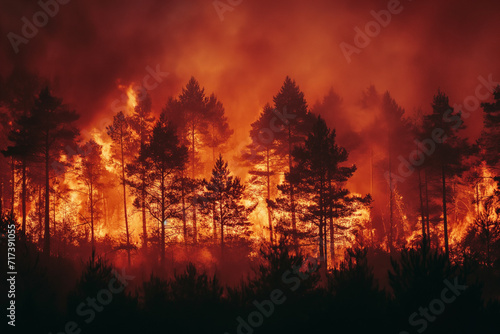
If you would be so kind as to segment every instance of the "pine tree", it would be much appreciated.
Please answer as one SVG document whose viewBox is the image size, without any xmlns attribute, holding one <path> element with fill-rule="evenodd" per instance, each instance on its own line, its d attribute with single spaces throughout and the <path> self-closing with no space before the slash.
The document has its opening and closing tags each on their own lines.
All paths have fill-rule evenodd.
<svg viewBox="0 0 500 334">
<path fill-rule="evenodd" d="M 280 146 L 280 151 L 286 152 L 286 157 L 288 161 L 288 173 L 292 172 L 293 162 L 292 154 L 294 146 L 302 142 L 311 128 L 313 118 L 307 109 L 307 104 L 303 93 L 295 82 L 287 76 L 280 90 L 277 95 L 273 97 L 274 106 L 279 116 L 279 120 L 275 126 L 280 126 L 283 130 L 275 133 Z M 292 234 L 294 246 L 296 250 L 298 245 L 297 234 L 297 225 L 295 203 L 295 192 L 294 187 L 291 183 L 287 191 L 289 198 L 289 211 L 291 215 Z"/>
<path fill-rule="evenodd" d="M 80 170 L 79 171 L 78 179 L 85 185 L 88 204 L 89 221 L 91 233 L 91 244 L 92 254 L 95 254 L 95 224 L 98 212 L 97 207 L 100 200 L 99 197 L 99 191 L 103 185 L 103 176 L 105 169 L 102 156 L 102 146 L 96 143 L 95 140 L 91 139 L 83 145 L 81 156 L 82 161 Z"/>
<path fill-rule="evenodd" d="M 483 123 L 484 125 L 479 142 L 480 146 L 482 149 L 482 155 L 485 162 L 491 167 L 496 169 L 498 174 L 500 174 L 499 170 L 500 168 L 499 164 L 500 160 L 500 86 L 497 86 L 494 92 L 494 101 L 489 103 L 482 103 L 481 105 L 483 109 L 484 115 Z"/>
<path fill-rule="evenodd" d="M 12 175 L 14 175 L 16 169 L 20 169 L 21 179 L 21 210 L 22 214 L 21 233 L 24 238 L 26 234 L 27 206 L 28 186 L 28 170 L 32 167 L 35 160 L 35 151 L 33 143 L 33 130 L 30 123 L 30 115 L 33 108 L 37 92 L 40 88 L 41 81 L 38 77 L 19 68 L 16 68 L 7 79 L 2 93 L 5 106 L 10 112 L 10 116 L 12 119 L 9 133 L 5 131 L 8 135 L 8 140 L 13 144 L 3 151 L 5 157 L 12 157 Z M 15 180 L 12 180 L 13 185 Z"/>
<path fill-rule="evenodd" d="M 146 191 L 146 207 L 151 215 L 161 224 L 160 248 L 161 254 L 160 253 L 162 264 L 165 259 L 165 230 L 168 218 L 180 218 L 180 200 L 179 191 L 180 175 L 188 160 L 188 152 L 186 147 L 180 144 L 177 134 L 177 130 L 170 121 L 166 120 L 166 115 L 162 114 L 160 118 L 155 124 L 148 144 L 141 149 L 140 155 L 140 159 L 148 165 L 147 175 L 146 176 L 149 181 L 148 187 Z"/>
<path fill-rule="evenodd" d="M 448 193 L 447 180 L 462 173 L 467 168 L 463 163 L 463 158 L 472 151 L 466 140 L 458 136 L 459 130 L 464 129 L 463 121 L 461 116 L 461 112 L 454 111 L 449 104 L 449 97 L 439 90 L 433 99 L 432 113 L 428 115 L 424 116 L 423 128 L 420 134 L 421 143 L 419 145 L 419 149 L 427 154 L 428 158 L 425 161 L 425 165 L 430 167 L 441 179 L 442 201 L 442 209 L 444 236 L 445 255 L 449 258 L 448 217 L 447 209 Z"/>
<path fill-rule="evenodd" d="M 208 131 L 205 140 L 207 146 L 212 149 L 213 162 L 215 163 L 216 155 L 217 153 L 222 154 L 224 150 L 224 146 L 227 142 L 234 132 L 229 126 L 223 105 L 214 94 L 211 94 L 207 101 L 208 117 L 209 115 L 208 124 Z"/>
<path fill-rule="evenodd" d="M 143 149 L 147 144 L 149 135 L 151 131 L 155 119 L 152 113 L 151 106 L 151 100 L 148 94 L 135 106 L 133 114 L 129 117 L 126 117 L 126 122 L 129 123 L 130 128 L 135 132 L 136 136 L 133 136 L 132 152 L 135 156 L 139 156 L 139 151 Z M 127 166 L 127 175 L 132 178 L 128 180 L 136 199 L 136 203 L 141 210 L 142 222 L 142 247 L 147 254 L 148 246 L 148 232 L 147 227 L 146 204 L 145 200 L 147 183 L 146 174 L 148 167 L 145 161 L 138 158 L 129 166 Z"/>
<path fill-rule="evenodd" d="M 240 236 L 249 234 L 248 228 L 250 224 L 248 220 L 248 216 L 255 207 L 246 207 L 242 202 L 245 188 L 238 177 L 234 177 L 230 172 L 228 167 L 228 163 L 223 160 L 222 155 L 219 156 L 212 171 L 212 175 L 210 181 L 204 180 L 205 192 L 205 198 L 207 202 L 214 204 L 216 208 L 215 213 L 215 218 L 219 223 L 221 255 L 222 257 L 224 253 L 225 243 L 225 236 L 235 233 Z"/>
<path fill-rule="evenodd" d="M 191 179 L 186 178 L 188 173 L 186 170 L 183 176 L 184 183 L 182 197 L 183 195 L 183 203 L 187 197 L 191 197 L 192 201 L 193 240 L 196 244 L 198 238 L 197 209 L 200 204 L 197 200 L 199 197 L 199 188 L 196 179 L 199 175 L 203 165 L 200 152 L 206 148 L 210 149 L 214 159 L 216 150 L 222 151 L 222 146 L 228 139 L 232 135 L 233 131 L 229 128 L 222 103 L 212 93 L 208 98 L 205 93 L 205 90 L 193 76 L 191 78 L 177 98 L 169 98 L 163 111 L 178 129 L 181 142 L 189 148 Z M 184 212 L 187 206 L 183 204 Z"/>
<path fill-rule="evenodd" d="M 382 94 L 381 103 L 381 113 L 383 125 L 387 132 L 386 143 L 386 148 L 388 159 L 387 163 L 388 169 L 386 176 L 389 187 L 389 248 L 392 253 L 394 246 L 394 241 L 404 238 L 402 227 L 404 222 L 395 220 L 394 214 L 396 209 L 395 196 L 395 191 L 397 191 L 396 182 L 392 177 L 394 170 L 394 166 L 398 161 L 396 157 L 406 156 L 413 148 L 411 145 L 411 127 L 409 123 L 404 117 L 405 111 L 391 96 L 389 92 Z M 425 239 L 425 233 L 422 238 Z"/>
<path fill-rule="evenodd" d="M 75 111 L 69 110 L 67 106 L 62 103 L 62 99 L 53 96 L 50 92 L 48 87 L 44 87 L 36 98 L 33 110 L 27 121 L 32 129 L 33 143 L 37 148 L 37 152 L 44 164 L 45 183 L 44 248 L 44 255 L 50 256 L 50 193 L 51 189 L 50 182 L 50 176 L 54 166 L 58 161 L 67 146 L 72 145 L 79 134 L 79 130 L 72 124 L 80 117 Z"/>
<path fill-rule="evenodd" d="M 293 152 L 294 166 L 291 173 L 286 173 L 286 181 L 297 190 L 298 206 L 302 221 L 314 224 L 317 228 L 317 232 L 312 234 L 318 238 L 320 260 L 325 262 L 327 246 L 327 230 L 330 229 L 330 246 L 332 261 L 334 260 L 334 252 L 335 228 L 334 219 L 349 216 L 354 210 L 354 201 L 369 202 L 370 197 L 362 198 L 350 196 L 349 191 L 342 186 L 353 174 L 356 170 L 356 166 L 346 167 L 340 166 L 349 158 L 346 150 L 335 143 L 335 131 L 330 130 L 322 118 L 318 116 L 311 132 L 306 139 L 304 145 L 295 148 Z"/>
<path fill-rule="evenodd" d="M 119 161 L 121 170 L 121 181 L 123 189 L 123 194 L 124 216 L 125 221 L 126 237 L 128 261 L 129 267 L 131 263 L 130 253 L 131 249 L 127 205 L 127 197 L 126 186 L 127 182 L 125 174 L 125 166 L 126 152 L 130 152 L 132 143 L 129 120 L 121 111 L 113 117 L 113 124 L 107 127 L 107 134 L 112 138 L 113 142 L 112 148 L 113 148 L 115 156 Z M 127 159 L 130 157 L 127 154 Z"/>
<path fill-rule="evenodd" d="M 249 173 L 252 177 L 250 183 L 256 185 L 265 198 L 267 208 L 270 243 L 274 245 L 274 231 L 272 218 L 273 196 L 272 192 L 275 188 L 275 177 L 278 173 L 277 171 L 285 167 L 286 165 L 281 157 L 287 153 L 278 151 L 281 147 L 275 137 L 275 132 L 270 129 L 273 120 L 276 116 L 275 110 L 267 103 L 263 109 L 257 120 L 251 124 L 250 137 L 252 141 L 245 149 L 242 155 L 242 159 L 246 165 L 250 167 Z"/>
</svg>

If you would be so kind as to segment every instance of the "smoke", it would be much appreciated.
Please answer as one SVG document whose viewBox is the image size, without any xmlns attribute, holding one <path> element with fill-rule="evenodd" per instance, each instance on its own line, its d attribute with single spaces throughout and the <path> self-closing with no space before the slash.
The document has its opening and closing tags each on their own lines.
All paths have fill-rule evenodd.
<svg viewBox="0 0 500 334">
<path fill-rule="evenodd" d="M 142 82 L 148 67 L 154 68 L 158 65 L 169 74 L 151 94 L 155 111 L 159 113 L 168 96 L 178 94 L 191 75 L 196 77 L 208 93 L 214 92 L 224 104 L 230 124 L 236 131 L 232 139 L 234 148 L 247 142 L 249 128 L 266 102 L 270 102 L 287 74 L 296 80 L 311 106 L 332 88 L 343 98 L 343 111 L 350 126 L 358 127 L 366 118 L 355 108 L 362 90 L 372 84 L 381 92 L 387 90 L 410 113 L 419 108 L 428 113 L 433 94 L 440 88 L 448 94 L 452 103 L 474 93 L 478 76 L 492 74 L 495 79 L 500 75 L 499 44 L 495 43 L 500 3 L 493 1 L 474 3 L 467 1 L 401 1 L 401 13 L 392 16 L 390 22 L 348 63 L 339 45 L 343 42 L 354 45 L 355 26 L 364 31 L 366 23 L 375 20 L 371 13 L 387 9 L 389 1 L 272 1 L 243 1 L 224 13 L 222 22 L 211 1 L 167 1 L 151 0 L 132 2 L 113 0 L 94 2 L 73 1 L 59 6 L 58 13 L 25 44 L 20 44 L 16 55 L 7 35 L 10 31 L 20 35 L 24 16 L 32 22 L 33 14 L 42 9 L 36 1 L 13 1 L 1 0 L 0 33 L 3 37 L 0 52 L 2 63 L 0 73 L 4 78 L 16 67 L 23 67 L 51 80 L 58 95 L 80 113 L 82 128 L 94 126 L 101 119 L 113 114 L 111 104 L 124 93 L 123 87 Z M 470 133 L 477 134 L 482 118 L 476 115 L 467 121 Z M 331 124 L 339 128 L 345 124 Z"/>
</svg>

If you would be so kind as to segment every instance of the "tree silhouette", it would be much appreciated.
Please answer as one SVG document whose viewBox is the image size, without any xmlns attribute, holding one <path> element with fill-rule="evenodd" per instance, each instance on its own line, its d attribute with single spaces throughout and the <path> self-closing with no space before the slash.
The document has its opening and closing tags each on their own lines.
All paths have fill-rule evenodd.
<svg viewBox="0 0 500 334">
<path fill-rule="evenodd" d="M 287 76 L 282 86 L 277 94 L 273 98 L 274 106 L 280 116 L 276 126 L 281 126 L 284 131 L 280 131 L 276 133 L 276 137 L 280 144 L 280 152 L 285 152 L 288 159 L 288 172 L 291 172 L 293 165 L 292 152 L 295 145 L 302 142 L 311 128 L 313 120 L 312 116 L 307 109 L 307 104 L 303 93 L 295 82 Z M 296 217 L 294 188 L 292 184 L 287 190 L 289 197 L 289 211 L 291 215 L 293 242 L 296 249 L 298 244 L 297 235 Z"/>
<path fill-rule="evenodd" d="M 9 116 L 5 111 L 5 113 L 0 111 L 0 152 L 2 153 L 0 156 L 0 217 L 3 217 L 4 212 L 6 212 L 7 202 L 6 200 L 8 196 L 8 190 L 6 186 L 10 181 L 10 164 L 6 155 L 5 150 L 7 149 L 8 141 L 7 137 L 9 125 Z"/>
<path fill-rule="evenodd" d="M 442 186 L 442 209 L 444 233 L 444 243 L 446 256 L 449 257 L 448 223 L 447 204 L 447 187 L 446 183 L 447 177 L 452 177 L 456 175 L 460 175 L 466 168 L 463 164 L 463 157 L 470 153 L 470 147 L 465 139 L 460 138 L 457 134 L 459 130 L 464 128 L 461 112 L 454 112 L 450 106 L 448 96 L 438 89 L 438 93 L 434 96 L 431 114 L 424 116 L 423 128 L 420 137 L 422 141 L 428 143 L 429 147 L 421 146 L 420 150 L 427 150 L 429 157 L 426 161 L 426 165 L 430 165 L 433 170 L 440 175 Z M 435 150 L 430 149 L 435 146 Z"/>
<path fill-rule="evenodd" d="M 304 145 L 296 147 L 293 152 L 294 166 L 291 173 L 286 174 L 287 185 L 295 187 L 301 203 L 299 206 L 302 220 L 313 224 L 317 227 L 317 232 L 313 234 L 318 238 L 319 253 L 321 261 L 325 262 L 327 247 L 327 229 L 330 228 L 330 248 L 332 260 L 334 260 L 334 252 L 335 228 L 334 219 L 350 215 L 354 210 L 353 202 L 357 200 L 363 201 L 363 198 L 351 197 L 348 190 L 343 188 L 343 184 L 351 177 L 356 170 L 356 166 L 346 167 L 340 166 L 348 159 L 348 152 L 343 148 L 338 146 L 335 141 L 335 131 L 330 131 L 322 117 L 318 116 L 311 132 L 306 139 Z M 369 196 L 364 200 L 369 201 Z M 287 189 L 281 186 L 280 189 Z"/>
<path fill-rule="evenodd" d="M 208 132 L 205 141 L 207 146 L 212 149 L 212 156 L 214 164 L 217 153 L 222 154 L 224 150 L 223 146 L 225 145 L 234 132 L 229 126 L 223 105 L 214 94 L 211 94 L 207 101 L 208 117 Z"/>
<path fill-rule="evenodd" d="M 95 228 L 95 222 L 97 214 L 97 205 L 99 202 L 99 190 L 102 189 L 103 183 L 103 176 L 105 169 L 102 156 L 102 146 L 96 143 L 95 140 L 91 139 L 83 145 L 81 160 L 82 158 L 81 168 L 79 171 L 78 179 L 85 185 L 87 198 L 88 202 L 89 220 L 91 232 L 91 244 L 92 254 L 95 254 L 95 238 L 94 234 Z"/>
<path fill-rule="evenodd" d="M 228 235 L 231 230 L 236 231 L 239 236 L 249 235 L 248 227 L 250 223 L 248 220 L 248 215 L 255 207 L 246 207 L 242 202 L 245 188 L 238 177 L 232 176 L 228 167 L 228 163 L 223 160 L 222 155 L 219 156 L 212 171 L 212 175 L 210 181 L 204 180 L 206 202 L 212 203 L 217 208 L 214 212 L 215 218 L 219 223 L 221 255 L 223 256 L 224 252 L 225 238 L 225 228 Z"/>
<path fill-rule="evenodd" d="M 203 148 L 207 148 L 211 149 L 212 156 L 215 161 L 215 153 L 217 149 L 221 149 L 222 145 L 226 142 L 233 132 L 229 127 L 222 104 L 213 93 L 208 98 L 205 93 L 205 90 L 193 76 L 191 78 L 177 98 L 169 98 L 163 111 L 165 112 L 168 118 L 175 124 L 178 129 L 181 142 L 186 145 L 189 149 L 191 176 L 191 180 L 187 179 L 187 175 L 183 175 L 184 180 L 183 187 L 183 203 L 188 194 L 188 190 L 191 191 L 192 204 L 193 238 L 195 244 L 198 239 L 197 208 L 199 204 L 195 201 L 199 197 L 197 193 L 199 188 L 195 186 L 198 182 L 194 181 L 198 177 L 203 165 L 200 153 Z M 187 210 L 184 203 L 183 211 Z"/>
<path fill-rule="evenodd" d="M 167 218 L 179 218 L 179 211 L 180 197 L 178 191 L 180 180 L 180 173 L 185 167 L 188 157 L 188 152 L 186 147 L 181 145 L 177 136 L 177 129 L 166 119 L 166 115 L 162 114 L 160 118 L 155 124 L 148 144 L 141 149 L 140 158 L 148 165 L 147 178 L 149 180 L 146 197 L 146 206 L 151 214 L 161 225 L 160 247 L 162 264 L 165 259 L 165 230 L 167 222 Z"/>
<path fill-rule="evenodd" d="M 411 151 L 410 140 L 412 134 L 410 124 L 404 117 L 405 111 L 396 102 L 391 96 L 389 92 L 383 94 L 381 101 L 381 109 L 384 125 L 387 130 L 387 152 L 388 160 L 387 164 L 388 168 L 389 198 L 389 249 L 393 252 L 395 235 L 394 231 L 396 230 L 397 237 L 403 237 L 402 233 L 398 230 L 402 228 L 401 224 L 395 224 L 394 214 L 395 208 L 395 195 L 396 185 L 392 178 L 393 172 L 393 166 L 396 156 L 407 155 L 407 152 Z M 425 240 L 425 232 L 422 239 Z"/>
<path fill-rule="evenodd" d="M 26 121 L 32 126 L 33 143 L 37 146 L 38 155 L 41 157 L 44 164 L 45 186 L 44 245 L 44 254 L 50 256 L 50 175 L 54 167 L 67 146 L 72 145 L 79 134 L 79 130 L 72 124 L 80 117 L 75 111 L 69 110 L 67 106 L 62 103 L 62 99 L 53 96 L 50 92 L 48 87 L 44 87 L 35 100 L 34 107 L 31 114 Z"/>
<path fill-rule="evenodd" d="M 489 166 L 499 168 L 498 164 L 500 161 L 500 109 L 500 86 L 497 86 L 493 94 L 494 98 L 493 102 L 481 104 L 484 113 L 483 128 L 479 142 L 481 146 L 483 159 L 486 161 Z"/>
<path fill-rule="evenodd" d="M 276 116 L 275 110 L 267 103 L 256 121 L 251 124 L 250 137 L 252 141 L 245 149 L 242 155 L 243 161 L 251 168 L 249 172 L 252 177 L 250 183 L 264 189 L 266 206 L 267 208 L 270 243 L 274 244 L 274 231 L 271 211 L 273 204 L 273 198 L 272 191 L 275 187 L 276 180 L 272 180 L 280 168 L 287 166 L 281 158 L 287 153 L 278 151 L 281 147 L 275 137 L 275 132 L 270 129 L 272 123 Z"/>
<path fill-rule="evenodd" d="M 126 237 L 128 261 L 129 267 L 131 263 L 130 252 L 131 250 L 128 217 L 127 206 L 127 196 L 126 187 L 127 181 L 125 175 L 125 150 L 128 152 L 131 148 L 132 141 L 131 137 L 129 119 L 124 116 L 123 112 L 120 111 L 113 119 L 113 124 L 107 127 L 107 134 L 112 138 L 113 142 L 112 148 L 113 148 L 115 154 L 120 162 L 121 174 L 121 181 L 123 189 L 123 198 L 124 214 L 126 233 Z"/>
<path fill-rule="evenodd" d="M 139 151 L 147 144 L 149 135 L 153 126 L 154 118 L 151 109 L 151 100 L 148 94 L 134 107 L 134 113 L 125 121 L 129 123 L 130 128 L 134 131 L 136 136 L 132 137 L 133 142 L 132 147 L 134 148 L 133 153 L 137 156 L 139 155 Z M 146 253 L 148 249 L 148 236 L 146 210 L 146 189 L 147 183 L 146 174 L 148 167 L 143 159 L 137 158 L 131 166 L 127 166 L 127 174 L 134 179 L 128 181 L 135 195 L 138 207 L 141 209 L 142 221 L 142 246 Z"/>
<path fill-rule="evenodd" d="M 3 151 L 5 157 L 12 157 L 12 167 L 20 170 L 21 178 L 21 198 L 22 226 L 21 232 L 24 238 L 26 234 L 27 207 L 28 185 L 28 169 L 33 165 L 35 158 L 35 149 L 33 143 L 33 129 L 30 123 L 30 115 L 34 106 L 36 93 L 40 90 L 41 79 L 34 75 L 19 68 L 15 68 L 11 75 L 7 78 L 2 98 L 6 107 L 9 111 L 13 120 L 9 132 L 5 131 L 8 135 L 8 139 L 12 144 Z M 15 182 L 13 178 L 13 188 Z M 14 175 L 14 169 L 11 174 Z"/>
</svg>

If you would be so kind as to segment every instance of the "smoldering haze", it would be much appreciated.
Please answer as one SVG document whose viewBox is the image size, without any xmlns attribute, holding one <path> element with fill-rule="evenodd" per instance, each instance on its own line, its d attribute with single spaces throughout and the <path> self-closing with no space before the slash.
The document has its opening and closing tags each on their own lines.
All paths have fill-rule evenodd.
<svg viewBox="0 0 500 334">
<path fill-rule="evenodd" d="M 381 92 L 388 90 L 410 116 L 420 107 L 424 113 L 429 112 L 430 102 L 438 87 L 445 91 L 452 101 L 461 101 L 475 89 L 478 75 L 499 74 L 500 68 L 496 56 L 500 50 L 495 35 L 496 20 L 500 5 L 492 1 L 476 4 L 465 1 L 441 1 L 437 3 L 418 1 L 401 1 L 403 9 L 359 55 L 355 54 L 348 65 L 338 45 L 342 42 L 353 43 L 355 26 L 361 29 L 373 18 L 370 12 L 387 9 L 387 1 L 317 1 L 313 3 L 302 1 L 245 1 L 224 14 L 221 22 L 212 2 L 155 1 L 151 0 L 124 3 L 114 0 L 93 3 L 72 1 L 59 7 L 59 12 L 26 44 L 21 44 L 19 54 L 15 53 L 6 36 L 10 32 L 21 34 L 22 16 L 30 19 L 41 7 L 36 1 L 2 1 L 0 32 L 4 37 L 0 52 L 2 60 L 1 75 L 6 78 L 16 66 L 35 72 L 51 81 L 57 93 L 81 114 L 80 124 L 83 128 L 95 126 L 101 118 L 112 116 L 111 105 L 131 83 L 140 83 L 147 73 L 145 68 L 158 65 L 170 75 L 152 93 L 153 109 L 159 112 L 170 95 L 176 95 L 191 76 L 195 76 L 208 92 L 214 92 L 224 104 L 231 126 L 237 129 L 232 139 L 232 146 L 240 149 L 248 140 L 248 129 L 265 103 L 270 101 L 287 74 L 295 79 L 303 90 L 310 107 L 333 87 L 343 100 L 341 111 L 345 116 L 335 118 L 334 128 L 348 127 L 362 134 L 374 121 L 369 111 L 359 108 L 360 91 L 372 84 Z M 467 119 L 468 133 L 477 136 L 482 119 L 478 116 Z"/>
</svg>

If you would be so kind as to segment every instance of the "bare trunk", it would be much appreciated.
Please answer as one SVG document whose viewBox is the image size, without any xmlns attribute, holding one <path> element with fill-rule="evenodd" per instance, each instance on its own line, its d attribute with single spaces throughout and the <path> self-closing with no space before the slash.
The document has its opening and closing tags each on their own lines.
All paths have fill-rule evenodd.
<svg viewBox="0 0 500 334">
<path fill-rule="evenodd" d="M 449 261 L 449 251 L 448 234 L 447 217 L 446 196 L 446 181 L 445 170 L 445 166 L 443 163 L 442 168 L 442 185 L 443 191 L 442 189 L 443 195 L 443 217 L 444 231 L 445 251 L 446 257 Z"/>
<path fill-rule="evenodd" d="M 421 175 L 421 171 L 419 168 L 418 172 L 419 180 L 419 188 L 420 206 L 421 214 L 422 234 L 422 249 L 425 255 L 426 247 L 426 238 L 425 225 L 426 227 L 423 202 L 422 187 Z"/>
<path fill-rule="evenodd" d="M 293 237 L 293 241 L 294 247 L 296 254 L 298 251 L 298 245 L 297 234 L 296 219 L 295 206 L 294 189 L 293 184 L 294 183 L 290 182 L 290 204 L 292 224 Z M 292 168 L 292 145 L 291 130 L 291 126 L 292 125 L 288 124 L 288 146 L 289 152 L 288 151 L 289 168 L 289 172 L 291 176 Z"/>
<path fill-rule="evenodd" d="M 184 243 L 187 248 L 188 241 L 187 230 L 186 214 L 185 197 L 185 184 L 184 169 L 181 173 L 181 192 L 182 212 L 183 232 Z"/>
<path fill-rule="evenodd" d="M 373 169 L 374 171 L 373 164 L 373 148 L 371 148 L 370 161 L 371 166 L 370 171 L 371 175 L 370 176 L 370 193 L 373 198 L 374 195 L 374 184 L 373 179 L 374 181 L 374 176 Z M 370 210 L 370 215 L 371 229 L 370 233 L 371 239 L 371 245 L 373 249 L 374 247 L 374 225 L 372 213 L 373 210 Z"/>
<path fill-rule="evenodd" d="M 427 174 L 425 170 L 424 169 L 425 183 L 425 191 L 426 207 L 426 211 L 427 231 L 427 236 L 428 246 L 430 250 L 431 244 L 430 223 L 429 203 L 428 192 L 428 187 Z"/>
<path fill-rule="evenodd" d="M 216 205 L 215 201 L 212 205 L 212 215 L 213 231 L 214 245 L 217 241 L 217 222 L 215 216 L 216 218 Z"/>
<path fill-rule="evenodd" d="M 125 173 L 124 155 L 123 144 L 123 129 L 121 129 L 120 138 L 121 161 L 122 177 L 123 193 L 124 213 L 126 232 L 127 249 L 128 263 L 129 268 L 131 264 L 130 244 L 129 227 L 128 223 L 127 204 L 126 190 Z"/>
<path fill-rule="evenodd" d="M 221 259 L 223 258 L 224 254 L 224 226 L 223 215 L 222 204 L 222 200 L 221 198 L 219 202 L 220 224 L 220 230 L 221 248 Z"/>
<path fill-rule="evenodd" d="M 335 268 L 335 249 L 334 251 L 335 245 L 335 235 L 333 219 L 333 209 L 332 205 L 333 205 L 332 201 L 330 198 L 329 209 L 329 218 L 330 238 L 330 254 L 332 267 Z M 329 193 L 330 197 L 333 197 L 332 192 L 333 192 L 332 185 L 332 181 L 330 178 L 329 183 Z"/>
<path fill-rule="evenodd" d="M 15 203 L 15 161 L 13 157 L 11 159 L 11 177 L 12 181 L 11 188 L 11 211 L 12 215 L 14 213 Z"/>
<path fill-rule="evenodd" d="M 330 217 L 330 252 L 331 262 L 332 268 L 335 268 L 335 227 L 333 221 L 333 217 Z"/>
<path fill-rule="evenodd" d="M 44 223 L 45 227 L 44 240 L 44 247 L 43 252 L 46 257 L 50 256 L 50 202 L 49 196 L 50 194 L 50 181 L 49 177 L 50 169 L 49 143 L 49 134 L 47 131 L 45 141 L 45 182 L 45 218 Z"/>
<path fill-rule="evenodd" d="M 142 181 L 141 188 L 141 209 L 142 215 L 143 243 L 143 247 L 145 252 L 147 253 L 148 251 L 148 238 L 147 227 L 146 212 L 145 197 L 146 199 L 145 178 L 144 172 L 143 170 L 141 177 L 142 178 L 141 183 Z"/>
<path fill-rule="evenodd" d="M 271 216 L 271 212 L 269 204 L 271 199 L 270 186 L 270 162 L 269 149 L 268 147 L 266 151 L 267 165 L 266 163 L 267 171 L 267 199 L 268 203 L 267 208 L 268 218 L 270 238 L 270 244 L 272 245 L 274 244 L 273 235 L 273 226 Z"/>
<path fill-rule="evenodd" d="M 393 246 L 394 241 L 393 236 L 394 238 L 393 229 L 393 192 L 392 177 L 392 173 L 391 152 L 389 149 L 389 203 L 389 211 L 390 209 L 389 216 L 389 246 L 390 254 L 391 252 L 392 254 L 394 245 Z"/>
<path fill-rule="evenodd" d="M 38 185 L 38 212 L 39 228 L 38 239 L 38 243 L 41 247 L 41 242 L 43 238 L 43 213 L 42 211 L 43 205 L 42 186 L 43 185 Z"/>
<path fill-rule="evenodd" d="M 196 245 L 197 241 L 198 233 L 197 228 L 197 211 L 196 207 L 197 205 L 196 200 L 193 200 L 193 240 Z M 192 128 L 192 134 L 191 132 L 192 138 L 191 137 L 192 143 L 192 177 L 194 181 L 196 175 L 195 170 L 195 131 L 194 122 Z"/>
<path fill-rule="evenodd" d="M 165 224 L 166 220 L 165 213 L 165 194 L 164 173 L 162 170 L 161 175 L 161 227 L 161 239 L 160 243 L 161 251 L 161 263 L 164 264 L 165 258 Z"/>
<path fill-rule="evenodd" d="M 142 222 L 142 226 L 143 234 L 142 232 L 143 241 L 142 245 L 145 253 L 148 254 L 148 235 L 147 230 L 146 207 L 145 201 L 146 197 L 146 174 L 145 170 L 146 166 L 141 162 L 141 206 Z M 145 122 L 143 117 L 141 115 L 140 122 L 140 145 L 141 151 L 145 144 Z"/>
<path fill-rule="evenodd" d="M 91 182 L 90 187 L 89 197 L 90 205 L 90 210 L 91 230 L 91 243 L 92 255 L 96 254 L 95 253 L 95 245 L 94 226 L 94 204 L 93 189 L 93 185 Z"/>
<path fill-rule="evenodd" d="M 22 164 L 22 230 L 21 235 L 23 239 L 26 237 L 26 221 L 27 217 L 26 208 L 27 186 L 27 179 L 26 170 L 27 168 L 25 159 L 23 159 Z"/>
</svg>

